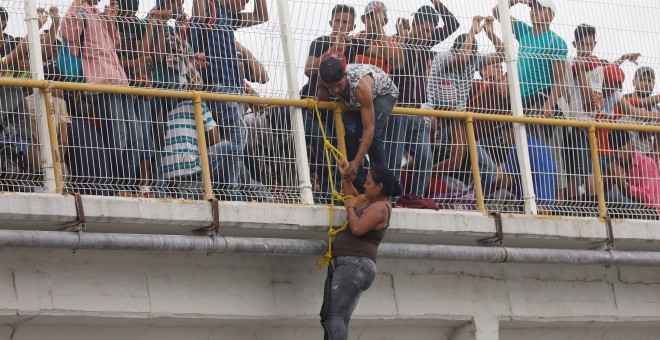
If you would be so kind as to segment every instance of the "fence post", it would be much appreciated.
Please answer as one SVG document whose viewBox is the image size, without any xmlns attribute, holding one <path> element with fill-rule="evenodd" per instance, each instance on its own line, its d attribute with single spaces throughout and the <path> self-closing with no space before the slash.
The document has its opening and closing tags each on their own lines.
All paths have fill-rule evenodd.
<svg viewBox="0 0 660 340">
<path fill-rule="evenodd" d="M 33 93 L 37 123 L 37 130 L 38 140 L 41 144 L 40 151 L 41 167 L 44 177 L 44 187 L 46 191 L 52 193 L 56 192 L 56 184 L 53 163 L 53 158 L 50 134 L 48 126 L 45 101 L 42 89 L 34 88 Z M 27 29 L 27 35 L 29 47 L 30 70 L 32 79 L 37 80 L 44 80 L 43 64 L 41 50 L 40 31 L 39 33 L 37 6 L 35 0 L 25 0 L 25 18 Z M 31 142 L 36 144 L 36 141 Z"/>
<path fill-rule="evenodd" d="M 211 178 L 207 144 L 206 135 L 203 118 L 202 102 L 201 93 L 194 93 L 193 99 L 193 103 L 196 126 L 198 141 L 198 147 L 200 160 L 200 164 L 202 169 L 202 177 L 204 192 L 204 199 L 208 201 L 213 199 L 214 197 Z"/>
<path fill-rule="evenodd" d="M 295 57 L 293 39 L 293 32 L 291 26 L 291 18 L 288 4 L 288 0 L 276 0 L 279 20 L 281 42 L 283 51 L 288 89 L 290 99 L 300 99 L 296 60 Z M 296 162 L 302 204 L 314 204 L 307 152 L 307 146 L 305 138 L 303 115 L 302 109 L 290 107 L 292 127 L 295 140 Z"/>
<path fill-rule="evenodd" d="M 517 64 L 517 52 L 515 48 L 515 41 L 512 26 L 512 20 L 510 11 L 509 0 L 499 0 L 498 4 L 503 37 L 506 49 L 506 62 L 510 96 L 512 111 L 512 115 L 521 117 L 524 116 L 520 88 Z M 533 182 L 532 178 L 526 130 L 524 124 L 514 123 L 515 139 L 520 171 L 520 178 L 522 186 L 525 209 L 525 213 L 530 214 L 537 214 L 537 210 Z"/>
<path fill-rule="evenodd" d="M 482 185 L 478 160 L 478 155 L 473 121 L 474 121 L 472 113 L 468 113 L 464 121 L 468 145 L 468 151 L 471 163 L 472 173 L 474 185 L 474 189 L 477 202 L 477 210 L 484 213 L 486 212 Z"/>
<path fill-rule="evenodd" d="M 55 124 L 53 116 L 52 97 L 50 86 L 43 91 L 47 122 L 48 124 L 49 137 L 51 148 L 51 153 L 53 160 L 53 164 L 55 187 L 56 192 L 60 194 L 64 193 L 64 187 L 62 173 L 62 153 L 59 149 L 59 145 L 57 135 L 57 128 Z"/>
<path fill-rule="evenodd" d="M 590 124 L 588 129 L 588 133 L 590 153 L 592 161 L 595 184 L 599 210 L 599 217 L 603 218 L 607 218 L 607 212 L 603 180 L 600 164 L 598 152 L 598 144 L 596 134 L 596 129 L 594 124 Z"/>
</svg>

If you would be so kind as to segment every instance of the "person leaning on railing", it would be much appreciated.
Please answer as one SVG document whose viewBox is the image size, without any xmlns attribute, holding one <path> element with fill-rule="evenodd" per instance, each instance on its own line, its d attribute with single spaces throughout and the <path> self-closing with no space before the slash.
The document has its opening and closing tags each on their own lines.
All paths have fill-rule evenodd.
<svg viewBox="0 0 660 340">
<path fill-rule="evenodd" d="M 69 157 L 69 165 L 73 178 L 79 180 L 82 187 L 88 187 L 89 183 L 103 183 L 105 194 L 133 197 L 138 196 L 137 173 L 139 162 L 139 151 L 144 149 L 144 141 L 141 127 L 136 115 L 132 96 L 127 94 L 89 93 L 84 98 L 88 109 L 77 113 L 82 118 L 93 118 L 96 130 L 101 136 L 104 155 L 94 164 L 95 157 L 89 158 L 89 147 L 98 143 L 95 136 L 89 136 L 90 129 L 83 127 L 79 130 L 72 129 L 72 138 L 76 139 L 78 157 Z M 116 52 L 120 47 L 121 42 L 116 22 L 119 9 L 116 2 L 110 2 L 102 14 L 96 7 L 100 0 L 74 0 L 62 21 L 61 28 L 61 37 L 67 44 L 72 54 L 81 57 L 85 83 L 97 85 L 129 86 L 129 82 L 119 57 Z M 110 172 L 111 180 L 109 184 L 106 171 Z M 79 106 L 76 102 L 68 107 Z M 75 123 L 73 127 L 79 128 Z"/>
<path fill-rule="evenodd" d="M 523 4 L 530 6 L 531 25 L 512 17 L 513 33 L 519 44 L 518 57 L 518 68 L 520 84 L 520 88 L 525 116 L 531 116 L 549 118 L 559 117 L 559 111 L 556 104 L 561 95 L 566 71 L 567 44 L 561 37 L 549 28 L 555 17 L 556 11 L 556 6 L 553 0 L 509 0 L 510 5 Z M 564 191 L 567 186 L 563 156 L 563 129 L 557 126 L 531 125 L 528 128 L 529 133 L 534 135 L 551 148 L 560 175 L 558 181 L 558 199 L 562 200 Z M 499 9 L 497 5 L 493 8 L 493 16 L 499 20 Z"/>
<path fill-rule="evenodd" d="M 389 117 L 398 97 L 398 90 L 388 75 L 376 66 L 363 64 L 347 64 L 343 55 L 339 53 L 328 53 L 322 59 L 319 71 L 318 100 L 328 101 L 331 93 L 342 101 L 350 108 L 359 108 L 359 113 L 348 110 L 343 111 L 343 118 L 345 129 L 347 156 L 351 174 L 356 176 L 355 185 L 361 191 L 366 177 L 366 171 L 363 166 L 363 162 L 368 153 L 370 166 L 388 164 L 386 150 L 389 146 L 384 143 L 383 134 Z"/>
<path fill-rule="evenodd" d="M 398 39 L 402 60 L 396 63 L 392 73 L 392 79 L 400 90 L 398 101 L 400 106 L 415 108 L 420 108 L 427 100 L 426 96 L 429 68 L 435 54 L 431 49 L 453 34 L 460 26 L 455 16 L 440 0 L 433 0 L 434 7 L 426 5 L 421 7 L 414 13 L 412 23 L 402 17 L 397 20 L 397 33 L 394 37 Z M 391 141 L 392 149 L 390 159 L 396 163 L 390 165 L 396 177 L 401 167 L 401 160 L 405 150 L 409 156 L 406 168 L 413 171 L 402 172 L 401 179 L 406 178 L 408 184 L 404 186 L 406 193 L 425 197 L 431 175 L 432 157 L 430 143 L 430 126 L 427 117 L 415 116 L 393 115 L 390 119 L 388 131 L 385 138 Z M 442 18 L 443 26 L 439 26 Z"/>
<path fill-rule="evenodd" d="M 475 71 L 482 65 L 486 65 L 503 62 L 503 42 L 493 33 L 492 26 L 493 18 L 486 18 L 479 16 L 474 16 L 469 33 L 460 35 L 456 38 L 450 51 L 438 53 L 434 59 L 431 68 L 427 93 L 427 102 L 421 107 L 429 109 L 440 109 L 460 111 L 466 111 L 469 98 L 469 94 Z M 439 172 L 438 177 L 442 177 L 451 192 L 466 194 L 470 189 L 471 176 L 466 132 L 459 119 L 443 119 L 433 118 L 431 124 L 435 139 L 434 161 L 433 170 Z M 484 194 L 487 195 L 494 190 L 494 182 L 498 167 L 479 144 L 477 150 L 479 154 L 478 160 Z M 497 52 L 486 54 L 479 54 L 475 36 L 484 30 L 497 48 Z M 447 89 L 453 89 L 455 101 L 450 108 L 445 106 Z"/>
<path fill-rule="evenodd" d="M 209 65 L 201 70 L 203 82 L 202 89 L 206 91 L 238 95 L 244 94 L 244 87 L 243 80 L 239 67 L 240 62 L 236 46 L 235 31 L 240 28 L 254 26 L 268 21 L 268 7 L 265 0 L 256 0 L 253 12 L 243 12 L 247 3 L 243 0 L 194 0 L 190 28 L 190 34 L 191 44 L 195 53 L 203 53 Z M 231 162 L 225 170 L 226 174 L 224 184 L 228 191 L 229 199 L 236 200 L 247 200 L 250 193 L 249 184 L 254 182 L 248 175 L 241 172 L 244 167 L 243 158 L 247 136 L 247 132 L 243 122 L 244 104 L 236 102 L 208 101 L 207 103 L 215 120 L 219 125 L 223 143 L 229 143 L 228 156 Z"/>
<path fill-rule="evenodd" d="M 650 219 L 658 219 L 658 212 L 660 212 L 660 172 L 657 165 L 653 159 L 637 151 L 632 140 L 631 135 L 628 131 L 616 130 L 608 135 L 609 144 L 613 151 L 613 160 L 604 171 L 606 176 L 606 184 L 611 191 L 624 196 L 630 200 L 627 204 L 622 204 L 618 207 L 631 216 L 650 215 Z"/>
<path fill-rule="evenodd" d="M 347 63 L 355 63 L 356 56 L 365 54 L 368 47 L 364 41 L 350 36 L 351 32 L 356 28 L 355 21 L 356 13 L 354 7 L 348 5 L 340 4 L 333 7 L 329 24 L 331 28 L 330 34 L 317 37 L 310 44 L 304 72 L 308 79 L 307 83 L 302 87 L 300 94 L 302 98 L 311 98 L 316 96 L 318 85 L 318 71 L 322 56 L 329 52 L 342 53 L 346 59 Z M 333 112 L 329 110 L 320 110 L 321 121 L 318 120 L 313 110 L 307 110 L 304 119 L 306 140 L 309 150 L 310 170 L 316 189 L 315 200 L 320 203 L 326 203 L 331 193 L 324 150 L 324 143 L 321 128 L 325 131 L 327 138 L 335 144 L 334 117 Z M 338 182 L 337 172 L 333 170 L 332 174 L 334 183 Z M 335 161 L 330 159 L 331 165 Z"/>
</svg>

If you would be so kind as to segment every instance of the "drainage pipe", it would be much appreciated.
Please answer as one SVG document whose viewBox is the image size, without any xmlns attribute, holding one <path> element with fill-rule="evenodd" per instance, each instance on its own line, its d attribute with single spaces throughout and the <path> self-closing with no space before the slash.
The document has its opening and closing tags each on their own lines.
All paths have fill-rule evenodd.
<svg viewBox="0 0 660 340">
<path fill-rule="evenodd" d="M 50 248 L 69 249 L 160 251 L 173 252 L 206 253 L 233 253 L 267 255 L 285 255 L 289 256 L 320 255 L 326 250 L 326 241 L 315 240 L 233 237 L 217 236 L 213 237 L 195 236 L 102 233 L 78 232 L 0 230 L 0 247 Z M 569 264 L 623 266 L 637 266 L 660 267 L 660 252 L 607 251 L 587 250 L 516 248 L 465 246 L 384 243 L 380 247 L 378 256 L 382 258 L 501 263 L 556 264 Z"/>
</svg>

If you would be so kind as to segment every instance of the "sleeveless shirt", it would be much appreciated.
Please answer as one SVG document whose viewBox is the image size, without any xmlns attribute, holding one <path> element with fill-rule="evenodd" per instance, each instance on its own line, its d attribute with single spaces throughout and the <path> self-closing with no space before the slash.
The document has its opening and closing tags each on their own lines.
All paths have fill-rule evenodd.
<svg viewBox="0 0 660 340">
<path fill-rule="evenodd" d="M 384 236 L 386 230 L 389 226 L 391 214 L 391 207 L 388 206 L 388 218 L 386 226 L 381 230 L 377 230 L 373 229 L 366 233 L 360 236 L 354 235 L 351 230 L 350 227 L 337 235 L 334 243 L 333 244 L 333 257 L 346 256 L 358 256 L 367 257 L 376 263 L 377 250 Z M 363 208 L 355 208 L 356 213 L 360 218 L 364 212 L 371 204 Z"/>
</svg>

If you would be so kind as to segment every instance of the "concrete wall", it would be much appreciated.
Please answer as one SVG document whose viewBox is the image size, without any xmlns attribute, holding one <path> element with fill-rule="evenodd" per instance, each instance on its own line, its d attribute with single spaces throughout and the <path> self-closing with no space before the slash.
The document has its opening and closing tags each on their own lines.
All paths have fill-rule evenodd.
<svg viewBox="0 0 660 340">
<path fill-rule="evenodd" d="M 321 339 L 318 317 L 324 272 L 315 268 L 313 257 L 271 257 L 240 255 L 218 255 L 207 257 L 202 255 L 134 252 L 83 251 L 76 254 L 61 250 L 7 249 L 0 251 L 0 339 Z M 627 339 L 655 339 L 660 330 L 660 272 L 651 268 L 607 268 L 599 266 L 559 266 L 505 265 L 395 260 L 383 260 L 378 262 L 379 274 L 371 289 L 364 294 L 356 311 L 351 326 L 351 339 L 601 339 L 616 339 L 621 334 L 635 335 Z M 594 327 L 587 329 L 580 325 L 607 324 L 607 331 Z"/>
</svg>

